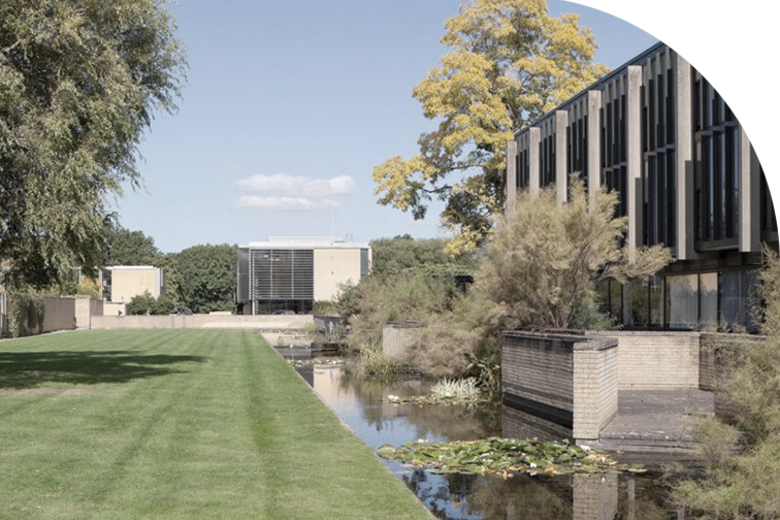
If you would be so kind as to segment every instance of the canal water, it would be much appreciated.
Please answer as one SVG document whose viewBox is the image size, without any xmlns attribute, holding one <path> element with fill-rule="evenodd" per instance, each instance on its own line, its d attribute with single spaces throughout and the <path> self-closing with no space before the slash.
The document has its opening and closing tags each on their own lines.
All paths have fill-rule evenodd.
<svg viewBox="0 0 780 520">
<path fill-rule="evenodd" d="M 397 463 L 383 460 L 389 469 L 408 486 L 435 516 L 445 519 L 472 519 L 629 520 L 680 519 L 684 516 L 668 504 L 665 479 L 660 473 L 632 474 L 537 476 L 522 475 L 506 479 L 493 475 L 433 474 L 425 470 L 411 469 Z M 387 383 L 359 377 L 346 366 L 314 366 L 295 368 L 317 393 L 364 442 L 374 450 L 385 444 L 396 446 L 421 439 L 432 441 L 472 440 L 492 436 L 527 436 L 535 429 L 527 424 L 522 425 L 516 435 L 501 424 L 518 424 L 513 410 L 500 407 L 484 409 L 470 409 L 464 406 L 394 404 L 383 401 L 390 394 L 406 397 L 429 394 L 429 384 L 421 380 L 405 379 Z M 539 437 L 547 437 L 546 432 L 541 427 Z"/>
</svg>

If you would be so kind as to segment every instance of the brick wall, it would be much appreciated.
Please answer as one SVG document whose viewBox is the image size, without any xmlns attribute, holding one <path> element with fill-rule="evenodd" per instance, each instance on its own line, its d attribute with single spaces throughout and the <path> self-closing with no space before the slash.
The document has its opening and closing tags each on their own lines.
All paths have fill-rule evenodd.
<svg viewBox="0 0 780 520">
<path fill-rule="evenodd" d="M 635 331 L 628 332 L 619 331 L 589 332 L 587 337 L 608 337 L 618 339 L 618 389 L 623 390 L 655 390 L 689 388 L 699 388 L 699 333 L 691 332 Z"/>
<path fill-rule="evenodd" d="M 618 350 L 616 341 L 608 338 L 574 344 L 574 406 L 573 437 L 578 440 L 597 440 L 600 432 L 616 416 L 618 408 Z"/>
<path fill-rule="evenodd" d="M 535 437 L 543 441 L 553 441 L 565 439 L 572 437 L 572 429 L 510 406 L 502 406 L 501 422 L 502 436 L 506 438 L 512 438 L 523 439 Z"/>
<path fill-rule="evenodd" d="M 570 427 L 574 438 L 589 440 L 598 438 L 598 433 L 617 414 L 617 341 L 610 338 L 588 338 L 583 336 L 540 334 L 520 332 L 504 332 L 502 347 L 502 388 L 506 404 L 563 426 Z"/>
</svg>

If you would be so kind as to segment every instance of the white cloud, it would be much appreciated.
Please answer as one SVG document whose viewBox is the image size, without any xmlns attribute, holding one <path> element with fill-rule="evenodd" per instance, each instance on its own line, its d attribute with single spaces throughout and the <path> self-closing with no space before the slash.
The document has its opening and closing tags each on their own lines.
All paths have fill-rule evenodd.
<svg viewBox="0 0 780 520">
<path fill-rule="evenodd" d="M 319 179 L 300 176 L 295 176 L 283 173 L 271 174 L 273 175 L 257 174 L 245 179 L 241 179 L 235 182 L 235 186 L 242 192 L 256 192 L 273 194 L 280 197 L 295 198 L 328 197 L 338 195 L 347 195 L 357 191 L 357 185 L 352 177 L 345 175 L 338 176 L 328 179 Z"/>
<path fill-rule="evenodd" d="M 281 197 L 241 196 L 234 206 L 239 209 L 250 209 L 264 211 L 312 211 L 332 208 L 342 206 L 338 201 L 333 201 L 326 199 L 315 200 L 305 197 Z"/>
</svg>

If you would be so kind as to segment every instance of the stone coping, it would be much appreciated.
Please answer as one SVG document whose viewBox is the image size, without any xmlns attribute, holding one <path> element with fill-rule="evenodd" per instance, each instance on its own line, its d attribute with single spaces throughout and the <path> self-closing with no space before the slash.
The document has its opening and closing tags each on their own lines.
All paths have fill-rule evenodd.
<svg viewBox="0 0 780 520">
<path fill-rule="evenodd" d="M 506 338 L 523 338 L 547 340 L 555 341 L 570 346 L 571 349 L 577 351 L 598 351 L 616 347 L 618 346 L 618 340 L 614 338 L 591 338 L 585 335 L 579 334 L 555 334 L 524 331 L 503 331 L 502 336 Z"/>
</svg>

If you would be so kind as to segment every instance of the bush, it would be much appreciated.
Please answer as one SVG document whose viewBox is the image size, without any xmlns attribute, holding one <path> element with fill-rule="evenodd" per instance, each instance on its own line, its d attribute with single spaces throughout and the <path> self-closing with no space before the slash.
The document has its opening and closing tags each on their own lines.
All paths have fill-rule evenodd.
<svg viewBox="0 0 780 520">
<path fill-rule="evenodd" d="M 175 306 L 175 302 L 170 298 L 166 296 L 161 296 L 157 298 L 152 297 L 148 291 L 141 295 L 138 295 L 132 298 L 128 306 L 128 313 L 132 315 L 169 315 Z"/>
<path fill-rule="evenodd" d="M 384 279 L 367 278 L 348 295 L 350 299 L 355 298 L 359 312 L 350 317 L 351 332 L 347 338 L 347 343 L 350 348 L 356 351 L 369 346 L 382 344 L 382 329 L 387 322 L 412 320 L 425 321 L 432 316 L 448 309 L 456 295 L 454 282 L 448 279 L 436 278 L 420 274 L 401 273 Z"/>
<path fill-rule="evenodd" d="M 35 329 L 40 329 L 43 325 L 45 310 L 44 298 L 39 295 L 20 291 L 18 292 L 9 292 L 7 301 L 8 309 L 8 330 L 11 337 L 16 337 L 31 335 Z"/>
<path fill-rule="evenodd" d="M 724 519 L 763 518 L 780 518 L 780 502 L 777 485 L 780 480 L 780 260 L 775 252 L 765 251 L 765 268 L 760 275 L 761 283 L 759 291 L 765 303 L 762 331 L 767 335 L 766 341 L 747 341 L 734 350 L 728 364 L 730 373 L 719 384 L 719 391 L 724 391 L 728 399 L 729 425 L 718 419 L 709 419 L 699 424 L 702 458 L 705 463 L 707 479 L 682 483 L 674 493 L 677 502 L 705 518 Z M 737 441 L 741 436 L 745 444 L 738 446 Z"/>
</svg>

